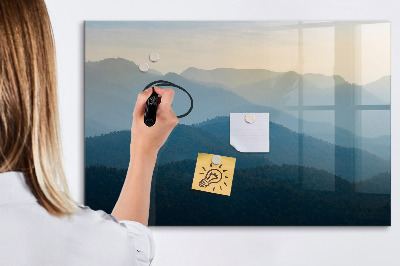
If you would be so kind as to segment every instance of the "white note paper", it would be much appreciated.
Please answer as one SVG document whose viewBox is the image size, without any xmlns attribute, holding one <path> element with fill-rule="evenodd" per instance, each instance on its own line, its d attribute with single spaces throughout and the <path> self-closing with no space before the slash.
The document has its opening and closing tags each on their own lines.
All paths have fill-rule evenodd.
<svg viewBox="0 0 400 266">
<path fill-rule="evenodd" d="M 269 113 L 230 113 L 230 144 L 237 150 L 241 152 L 269 152 Z M 247 119 L 249 121 L 253 123 L 246 122 L 246 114 L 254 115 L 254 121 Z"/>
</svg>

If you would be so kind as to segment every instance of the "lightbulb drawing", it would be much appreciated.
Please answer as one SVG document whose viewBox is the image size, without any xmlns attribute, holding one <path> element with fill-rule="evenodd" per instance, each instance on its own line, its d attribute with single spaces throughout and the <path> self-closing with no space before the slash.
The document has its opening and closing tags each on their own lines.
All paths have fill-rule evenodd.
<svg viewBox="0 0 400 266">
<path fill-rule="evenodd" d="M 201 174 L 205 174 L 204 178 L 200 180 L 199 185 L 199 187 L 206 188 L 212 184 L 218 184 L 223 179 L 224 175 L 223 173 L 227 171 L 226 169 L 221 169 L 223 165 L 224 164 L 220 164 L 219 166 L 218 164 L 218 168 L 212 168 L 208 170 L 204 167 L 201 168 L 206 172 L 200 173 Z M 220 185 L 218 189 L 223 190 L 223 186 L 229 186 L 223 181 Z M 218 186 L 214 186 L 213 189 L 214 192 L 216 187 L 218 188 Z M 213 167 L 213 164 L 211 162 L 210 167 Z M 229 177 L 225 175 L 225 179 Z"/>
<path fill-rule="evenodd" d="M 204 178 L 199 182 L 199 186 L 202 187 L 207 187 L 211 184 L 213 183 L 217 183 L 221 181 L 222 177 L 222 172 L 217 169 L 213 169 L 209 170 Z"/>
</svg>

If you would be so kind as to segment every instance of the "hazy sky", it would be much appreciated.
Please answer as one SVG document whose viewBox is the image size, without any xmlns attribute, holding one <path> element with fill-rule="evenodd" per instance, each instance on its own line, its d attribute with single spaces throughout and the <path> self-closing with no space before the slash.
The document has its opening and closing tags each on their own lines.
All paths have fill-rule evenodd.
<svg viewBox="0 0 400 266">
<path fill-rule="evenodd" d="M 301 73 L 319 73 L 327 75 L 339 74 L 349 81 L 364 84 L 390 74 L 390 23 L 369 23 L 355 26 L 355 32 L 350 32 L 354 27 L 353 23 L 342 23 L 338 26 L 336 32 L 331 22 L 304 22 L 305 25 L 312 23 L 314 27 L 303 29 L 303 64 L 299 64 L 299 38 L 298 21 L 281 22 L 131 22 L 101 22 L 91 21 L 85 23 L 85 61 L 97 61 L 107 58 L 121 57 L 137 63 L 148 62 L 150 67 L 163 73 L 172 72 L 180 73 L 188 67 L 194 67 L 204 69 L 213 69 L 221 67 L 247 69 L 267 69 L 275 71 L 286 71 L 293 70 Z M 152 52 L 158 52 L 161 57 L 158 63 L 150 63 L 147 56 Z M 355 39 L 358 48 L 355 54 L 346 50 L 350 43 Z M 335 44 L 342 49 L 336 60 L 337 65 L 343 65 L 334 70 L 335 60 Z M 355 66 L 357 70 L 355 76 L 350 69 Z"/>
</svg>

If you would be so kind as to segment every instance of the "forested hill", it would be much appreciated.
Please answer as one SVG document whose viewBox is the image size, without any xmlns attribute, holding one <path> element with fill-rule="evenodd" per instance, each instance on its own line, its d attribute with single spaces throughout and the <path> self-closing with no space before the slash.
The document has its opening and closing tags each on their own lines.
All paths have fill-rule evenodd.
<svg viewBox="0 0 400 266">
<path fill-rule="evenodd" d="M 185 160 L 162 165 L 156 168 L 153 179 L 150 218 L 150 225 L 298 225 L 390 225 L 390 195 L 359 193 L 355 192 L 353 184 L 338 177 L 317 169 L 290 165 L 257 167 L 249 169 L 237 169 L 234 176 L 231 197 L 197 191 L 191 189 L 195 164 L 195 160 Z M 120 192 L 126 173 L 126 169 L 118 169 L 101 166 L 92 166 L 85 169 L 86 182 L 86 204 L 94 209 L 102 209 L 110 213 Z M 299 182 L 296 174 L 301 170 L 304 174 L 304 182 Z M 321 185 L 325 183 L 328 189 L 334 183 L 334 191 L 323 191 Z M 307 189 L 313 187 L 317 190 Z"/>
</svg>

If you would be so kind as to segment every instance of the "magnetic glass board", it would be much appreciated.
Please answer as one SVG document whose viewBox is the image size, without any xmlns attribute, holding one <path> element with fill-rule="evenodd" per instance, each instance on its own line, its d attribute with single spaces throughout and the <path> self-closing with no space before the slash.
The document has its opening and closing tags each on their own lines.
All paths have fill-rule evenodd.
<svg viewBox="0 0 400 266">
<path fill-rule="evenodd" d="M 85 27 L 85 203 L 94 209 L 102 209 L 110 213 L 119 195 L 129 162 L 130 133 L 132 114 L 137 94 L 150 82 L 161 79 L 173 82 L 187 89 L 194 98 L 193 112 L 181 120 L 159 153 L 152 183 L 150 225 L 214 225 L 390 225 L 391 206 L 390 195 L 391 166 L 390 149 L 390 21 L 287 21 L 229 22 L 219 21 L 117 22 L 87 21 Z M 229 113 L 270 113 L 270 151 L 266 153 L 243 153 L 230 146 Z M 237 158 L 230 197 L 191 189 L 198 153 L 215 154 Z M 184 93 L 176 91 L 173 107 L 176 114 L 184 113 L 191 103 Z M 159 59 L 156 63 L 149 60 L 149 53 L 159 53 Z M 141 72 L 138 66 L 143 63 L 150 65 L 148 72 Z"/>
</svg>

